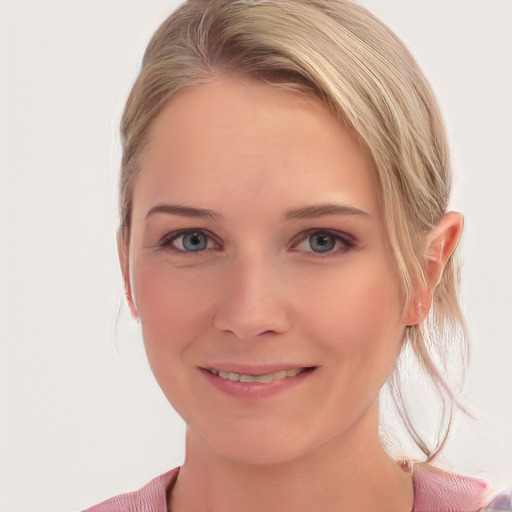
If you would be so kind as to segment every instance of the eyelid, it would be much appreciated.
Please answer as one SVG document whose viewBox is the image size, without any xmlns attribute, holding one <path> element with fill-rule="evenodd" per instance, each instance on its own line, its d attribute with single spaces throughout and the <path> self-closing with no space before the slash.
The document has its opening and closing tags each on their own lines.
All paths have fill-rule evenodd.
<svg viewBox="0 0 512 512">
<path fill-rule="evenodd" d="M 311 236 L 318 234 L 329 234 L 336 238 L 337 241 L 341 241 L 344 245 L 343 249 L 339 249 L 325 252 L 305 251 L 306 253 L 315 255 L 315 257 L 324 257 L 333 256 L 341 253 L 345 253 L 357 247 L 358 243 L 357 239 L 349 233 L 332 229 L 324 228 L 313 228 L 300 232 L 293 240 L 289 249 L 292 252 L 300 252 L 294 248 L 300 244 L 307 240 Z"/>
<path fill-rule="evenodd" d="M 207 230 L 200 228 L 187 228 L 169 232 L 159 239 L 155 247 L 158 250 L 170 250 L 180 254 L 194 255 L 197 256 L 210 250 L 217 250 L 221 245 L 217 237 Z M 180 237 L 192 233 L 202 233 L 207 239 L 212 241 L 217 246 L 213 248 L 208 248 L 198 251 L 188 251 L 179 249 L 173 245 L 173 242 Z"/>
<path fill-rule="evenodd" d="M 316 257 L 325 257 L 347 252 L 359 245 L 357 239 L 351 234 L 333 229 L 323 228 L 311 228 L 301 232 L 294 237 L 288 247 L 288 251 L 293 252 L 303 252 L 314 255 Z M 160 238 L 155 245 L 155 249 L 164 251 L 167 250 L 173 251 L 179 254 L 183 254 L 199 256 L 209 251 L 222 249 L 223 246 L 218 237 L 209 231 L 203 228 L 187 228 L 169 232 Z M 337 241 L 342 243 L 344 247 L 322 253 L 323 252 L 307 251 L 300 251 L 295 248 L 302 243 L 315 234 L 328 234 L 333 236 Z M 208 240 L 213 242 L 215 247 L 197 251 L 188 251 L 179 249 L 173 245 L 173 242 L 180 237 L 192 233 L 200 233 L 207 237 Z"/>
</svg>

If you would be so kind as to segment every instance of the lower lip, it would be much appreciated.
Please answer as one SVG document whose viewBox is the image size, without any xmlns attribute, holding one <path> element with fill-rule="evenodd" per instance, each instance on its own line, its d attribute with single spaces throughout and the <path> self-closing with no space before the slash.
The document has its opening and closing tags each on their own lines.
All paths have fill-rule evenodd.
<svg viewBox="0 0 512 512">
<path fill-rule="evenodd" d="M 201 369 L 201 372 L 211 385 L 221 392 L 236 398 L 248 400 L 257 400 L 271 397 L 290 389 L 300 384 L 312 376 L 316 369 L 314 369 L 302 372 L 295 376 L 273 381 L 267 383 L 255 382 L 246 383 L 224 379 L 212 373 L 205 369 Z"/>
</svg>

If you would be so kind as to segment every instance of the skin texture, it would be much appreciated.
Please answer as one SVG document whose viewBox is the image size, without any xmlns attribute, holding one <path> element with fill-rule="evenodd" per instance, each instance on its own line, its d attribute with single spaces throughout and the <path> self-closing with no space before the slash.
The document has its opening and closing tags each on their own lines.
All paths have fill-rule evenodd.
<svg viewBox="0 0 512 512">
<path fill-rule="evenodd" d="M 128 299 L 134 315 L 140 317 L 146 351 L 153 373 L 165 395 L 188 425 L 186 459 L 171 499 L 172 511 L 295 510 L 407 511 L 413 507 L 411 478 L 384 452 L 378 437 L 378 392 L 394 368 L 405 326 L 420 321 L 432 290 L 427 287 L 417 291 L 423 305 L 418 309 L 416 300 L 403 305 L 386 240 L 369 161 L 350 132 L 317 99 L 246 80 L 220 78 L 211 83 L 183 91 L 173 98 L 153 123 L 133 199 L 133 216 L 129 244 L 120 236 L 120 254 Z M 315 367 L 290 387 L 266 397 L 237 397 L 218 390 L 204 368 L 246 368 L 245 373 L 262 374 L 269 365 L 280 369 Z M 462 228 L 460 217 L 451 216 L 429 239 L 428 284 L 435 286 L 447 257 L 454 249 Z M 187 251 L 192 246 L 182 230 L 200 233 L 201 251 Z M 319 205 L 341 205 L 352 210 L 331 212 L 310 209 Z M 210 210 L 210 216 L 198 216 L 197 208 Z"/>
</svg>

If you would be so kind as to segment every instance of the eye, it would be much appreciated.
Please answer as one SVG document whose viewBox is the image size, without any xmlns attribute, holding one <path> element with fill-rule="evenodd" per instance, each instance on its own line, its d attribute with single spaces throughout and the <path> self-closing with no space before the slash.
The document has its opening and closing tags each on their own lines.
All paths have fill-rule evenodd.
<svg viewBox="0 0 512 512">
<path fill-rule="evenodd" d="M 330 233 L 324 233 L 320 232 L 309 236 L 308 241 L 310 248 L 315 252 L 328 252 L 333 250 L 336 246 L 336 239 L 334 235 Z"/>
<path fill-rule="evenodd" d="M 308 232 L 300 238 L 299 242 L 292 246 L 292 251 L 311 252 L 319 254 L 334 253 L 344 253 L 355 247 L 356 243 L 354 239 L 349 235 L 344 233 L 327 230 L 316 230 Z"/>
<path fill-rule="evenodd" d="M 171 233 L 165 236 L 159 243 L 159 248 L 170 248 L 178 252 L 191 253 L 201 252 L 215 247 L 215 243 L 209 235 L 203 231 L 199 230 L 188 230 L 179 232 Z"/>
</svg>

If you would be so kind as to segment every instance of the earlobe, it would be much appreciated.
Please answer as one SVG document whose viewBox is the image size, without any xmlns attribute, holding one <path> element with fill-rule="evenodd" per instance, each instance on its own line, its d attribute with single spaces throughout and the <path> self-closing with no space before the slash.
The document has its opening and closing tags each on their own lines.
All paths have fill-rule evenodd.
<svg viewBox="0 0 512 512">
<path fill-rule="evenodd" d="M 129 257 L 128 242 L 125 236 L 122 232 L 118 232 L 117 237 L 117 244 L 119 261 L 122 274 L 123 281 L 126 300 L 133 318 L 138 318 L 138 312 L 133 298 L 130 279 L 129 266 Z"/>
<path fill-rule="evenodd" d="M 419 324 L 424 320 L 430 309 L 434 292 L 441 280 L 445 266 L 456 249 L 462 236 L 464 220 L 462 214 L 455 212 L 447 212 L 441 219 L 428 235 L 426 240 L 425 251 L 424 278 L 423 282 L 419 283 L 413 298 L 412 296 L 407 304 L 404 316 L 404 322 L 410 326 Z"/>
</svg>

